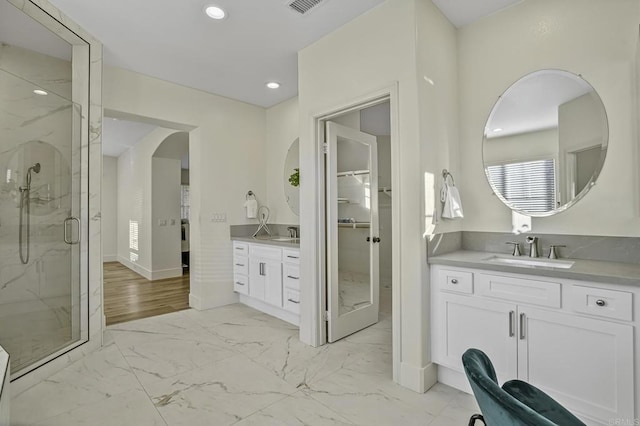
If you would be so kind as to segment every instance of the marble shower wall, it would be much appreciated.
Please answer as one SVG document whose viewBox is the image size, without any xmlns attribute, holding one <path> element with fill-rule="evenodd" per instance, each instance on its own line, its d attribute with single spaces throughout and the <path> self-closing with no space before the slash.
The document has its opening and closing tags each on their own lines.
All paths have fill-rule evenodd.
<svg viewBox="0 0 640 426">
<path fill-rule="evenodd" d="M 67 347 L 65 353 L 11 383 L 12 398 L 18 395 L 24 390 L 45 379 L 67 365 L 99 347 L 102 342 L 103 315 L 102 308 L 102 285 L 100 219 L 100 201 L 102 164 L 101 145 L 102 121 L 102 44 L 45 0 L 8 0 L 13 5 L 71 44 L 74 61 L 70 68 L 75 78 L 72 82 L 61 80 L 49 81 L 53 84 L 59 83 L 59 87 L 50 90 L 70 99 L 69 92 L 73 91 L 73 100 L 82 106 L 81 111 L 74 107 L 70 114 L 82 114 L 75 122 L 73 130 L 81 145 L 80 149 L 74 149 L 71 156 L 79 166 L 71 171 L 74 176 L 81 175 L 73 191 L 81 194 L 73 200 L 74 208 L 80 211 L 82 244 L 74 247 L 81 254 L 73 264 L 72 274 L 80 275 L 81 288 L 72 291 L 72 298 L 81 302 L 75 308 L 82 321 L 81 335 L 75 347 Z M 49 228 L 52 234 L 60 235 L 61 231 Z M 44 87 L 41 79 L 36 81 Z M 39 76 L 33 75 L 35 81 Z"/>
<path fill-rule="evenodd" d="M 2 43 L 0 50 L 0 132 L 2 143 L 0 150 L 0 170 L 2 178 L 0 185 L 0 341 L 11 355 L 15 371 L 35 360 L 34 356 L 42 356 L 71 340 L 71 324 L 73 288 L 71 254 L 75 247 L 64 243 L 64 219 L 70 216 L 79 216 L 79 211 L 72 213 L 72 172 L 78 183 L 75 190 L 79 190 L 80 133 L 72 128 L 80 125 L 81 109 L 70 101 L 72 68 L 70 62 Z M 32 173 L 28 216 L 23 198 L 26 194 L 19 189 L 26 185 L 27 169 L 36 163 L 41 163 L 40 173 Z M 23 226 L 30 222 L 29 245 L 23 232 L 22 257 L 29 251 L 28 264 L 23 264 L 20 256 L 19 239 L 21 204 L 25 206 L 22 213 Z M 50 94 L 44 96 L 33 94 L 34 88 L 42 88 Z M 80 322 L 75 318 L 76 328 Z"/>
</svg>

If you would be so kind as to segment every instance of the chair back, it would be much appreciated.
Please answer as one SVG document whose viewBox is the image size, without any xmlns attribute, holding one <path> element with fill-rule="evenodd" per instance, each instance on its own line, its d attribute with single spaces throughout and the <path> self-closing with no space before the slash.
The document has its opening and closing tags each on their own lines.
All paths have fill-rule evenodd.
<svg viewBox="0 0 640 426">
<path fill-rule="evenodd" d="M 501 388 L 498 384 L 495 370 L 489 358 L 481 351 L 477 349 L 468 349 L 462 356 L 464 369 L 487 426 L 557 426 L 557 425 L 520 402 Z"/>
</svg>

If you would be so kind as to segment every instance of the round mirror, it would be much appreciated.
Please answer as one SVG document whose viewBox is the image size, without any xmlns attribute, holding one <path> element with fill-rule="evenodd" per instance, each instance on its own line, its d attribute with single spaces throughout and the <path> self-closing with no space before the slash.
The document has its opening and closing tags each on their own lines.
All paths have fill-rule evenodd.
<svg viewBox="0 0 640 426">
<path fill-rule="evenodd" d="M 284 170 L 284 189 L 285 197 L 290 208 L 296 215 L 299 215 L 299 188 L 300 184 L 299 169 L 299 140 L 297 137 L 289 148 L 285 161 Z"/>
<path fill-rule="evenodd" d="M 483 158 L 486 176 L 495 194 L 510 208 L 522 214 L 535 217 L 548 216 L 564 211 L 585 195 L 595 183 L 605 161 L 609 134 L 605 106 L 593 87 L 580 76 L 562 70 L 541 70 L 523 77 L 508 88 L 495 104 L 487 121 L 484 133 Z"/>
</svg>

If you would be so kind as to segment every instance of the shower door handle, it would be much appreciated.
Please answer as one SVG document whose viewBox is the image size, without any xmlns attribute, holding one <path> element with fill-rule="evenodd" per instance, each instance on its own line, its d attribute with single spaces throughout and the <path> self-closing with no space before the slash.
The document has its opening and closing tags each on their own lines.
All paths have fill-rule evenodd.
<svg viewBox="0 0 640 426">
<path fill-rule="evenodd" d="M 69 217 L 64 220 L 64 242 L 67 244 L 74 245 L 80 243 L 80 220 L 76 217 Z M 74 234 L 72 226 L 75 222 L 77 231 L 76 233 L 77 237 L 74 241 L 73 236 Z"/>
</svg>

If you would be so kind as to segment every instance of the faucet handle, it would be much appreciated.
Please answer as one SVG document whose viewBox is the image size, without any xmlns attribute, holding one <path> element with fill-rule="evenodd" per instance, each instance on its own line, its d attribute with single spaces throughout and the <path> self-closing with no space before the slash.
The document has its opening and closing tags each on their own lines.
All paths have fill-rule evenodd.
<svg viewBox="0 0 640 426">
<path fill-rule="evenodd" d="M 550 248 L 548 258 L 551 259 L 556 259 L 558 258 L 558 254 L 557 253 L 556 248 L 561 247 L 566 247 L 566 245 L 550 245 Z"/>
<path fill-rule="evenodd" d="M 507 242 L 504 244 L 509 244 L 513 245 L 513 249 L 512 256 L 521 256 L 520 247 L 520 243 L 518 242 Z"/>
</svg>

